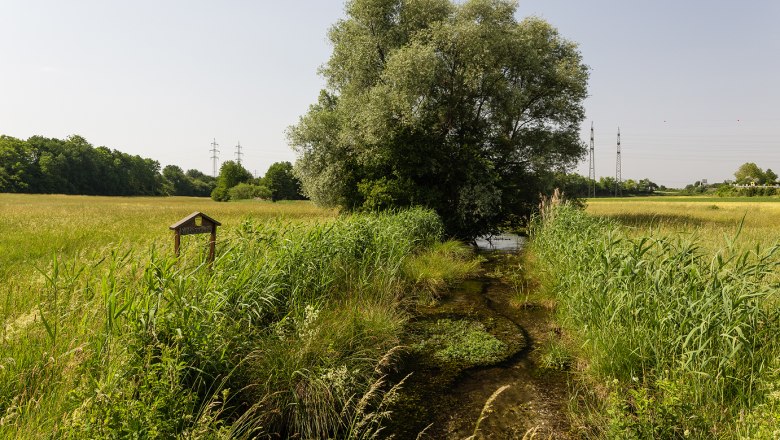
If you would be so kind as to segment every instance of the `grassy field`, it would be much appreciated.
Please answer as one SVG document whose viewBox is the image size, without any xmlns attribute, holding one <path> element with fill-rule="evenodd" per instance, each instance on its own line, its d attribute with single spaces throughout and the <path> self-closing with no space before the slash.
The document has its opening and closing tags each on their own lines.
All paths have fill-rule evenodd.
<svg viewBox="0 0 780 440">
<path fill-rule="evenodd" d="M 52 195 L 0 194 L 0 217 L 4 225 L 0 240 L 0 277 L 4 282 L 2 288 L 6 304 L 5 315 L 10 316 L 26 313 L 39 299 L 29 293 L 40 289 L 45 279 L 41 273 L 50 269 L 54 255 L 61 260 L 85 258 L 95 260 L 115 250 L 155 246 L 161 252 L 173 252 L 173 235 L 168 226 L 194 211 L 201 211 L 221 222 L 225 229 L 218 230 L 220 239 L 225 235 L 221 232 L 236 229 L 244 220 L 318 220 L 335 217 L 336 212 L 319 208 L 308 202 L 264 202 L 248 201 L 233 203 L 219 203 L 207 198 L 181 197 L 111 197 Z M 203 246 L 203 236 L 194 236 L 183 239 L 183 246 Z"/>
<path fill-rule="evenodd" d="M 701 237 L 700 244 L 716 251 L 736 234 L 742 224 L 740 246 L 750 246 L 756 243 L 768 244 L 780 240 L 780 198 L 715 198 L 709 197 L 672 197 L 621 198 L 605 199 L 587 199 L 586 211 L 594 216 L 610 218 L 627 227 L 627 232 L 639 235 L 658 232 L 694 234 Z"/>
<path fill-rule="evenodd" d="M 258 202 L 219 203 L 196 198 L 123 198 L 4 194 L 0 196 L 0 216 L 6 224 L 0 242 L 2 297 L 0 316 L 0 438 L 254 438 L 258 437 L 367 438 L 382 425 L 384 403 L 394 392 L 383 386 L 383 375 L 392 364 L 409 301 L 427 300 L 441 287 L 475 269 L 468 252 L 457 251 L 458 243 L 439 244 L 443 226 L 434 212 L 415 210 L 385 215 L 339 215 L 304 202 L 282 203 Z M 174 258 L 169 225 L 193 211 L 201 211 L 221 221 L 216 262 L 206 266 L 206 235 L 184 237 L 182 258 Z"/>
<path fill-rule="evenodd" d="M 555 349 L 558 357 L 569 358 L 583 386 L 578 394 L 589 398 L 573 401 L 579 424 L 593 427 L 592 436 L 611 438 L 777 438 L 780 433 L 780 298 L 780 251 L 777 227 L 780 217 L 779 200 L 721 199 L 690 197 L 588 200 L 586 213 L 564 206 L 550 207 L 532 229 L 530 264 L 545 290 L 556 300 L 559 321 L 566 335 Z"/>
<path fill-rule="evenodd" d="M 43 259 L 48 259 L 54 251 L 61 255 L 72 255 L 78 252 L 98 249 L 109 244 L 126 243 L 138 244 L 156 242 L 162 245 L 172 243 L 172 234 L 168 226 L 194 211 L 201 211 L 223 223 L 227 228 L 234 227 L 247 218 L 262 219 L 321 219 L 336 216 L 334 211 L 321 209 L 308 202 L 267 202 L 247 201 L 232 203 L 219 203 L 207 198 L 183 197 L 116 197 L 49 195 L 0 194 L 0 217 L 3 221 L 3 233 L 0 237 L 0 270 L 5 272 L 19 270 L 19 266 L 39 265 Z"/>
</svg>

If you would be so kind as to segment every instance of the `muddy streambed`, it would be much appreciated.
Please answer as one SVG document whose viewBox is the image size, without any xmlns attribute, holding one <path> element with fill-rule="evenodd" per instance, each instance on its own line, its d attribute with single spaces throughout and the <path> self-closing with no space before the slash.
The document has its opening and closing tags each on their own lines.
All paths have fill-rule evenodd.
<svg viewBox="0 0 780 440">
<path fill-rule="evenodd" d="M 567 438 L 570 430 L 565 411 L 568 400 L 567 373 L 540 367 L 540 348 L 559 335 L 550 318 L 551 310 L 538 304 L 521 302 L 508 274 L 520 264 L 521 236 L 499 236 L 490 241 L 480 241 L 478 251 L 485 258 L 480 275 L 460 284 L 433 305 L 418 308 L 416 317 L 409 322 L 403 343 L 411 348 L 401 363 L 398 378 L 409 375 L 393 408 L 393 421 L 386 431 L 398 439 L 463 439 L 476 434 L 476 438 L 495 439 L 520 439 L 527 433 L 535 433 L 537 438 Z M 503 386 L 503 391 L 493 396 Z"/>
</svg>

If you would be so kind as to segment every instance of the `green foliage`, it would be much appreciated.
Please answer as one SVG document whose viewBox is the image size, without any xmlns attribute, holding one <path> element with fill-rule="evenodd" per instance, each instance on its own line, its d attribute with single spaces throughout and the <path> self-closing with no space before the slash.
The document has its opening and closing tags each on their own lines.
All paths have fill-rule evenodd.
<svg viewBox="0 0 780 440">
<path fill-rule="evenodd" d="M 263 178 L 263 184 L 270 190 L 271 194 L 270 198 L 274 201 L 283 200 L 299 200 L 303 198 L 300 187 L 300 181 L 293 175 L 293 165 L 289 162 L 276 162 L 271 165 Z"/>
<path fill-rule="evenodd" d="M 266 200 L 271 199 L 271 190 L 264 185 L 256 185 L 244 183 L 239 183 L 239 184 L 229 189 L 228 194 L 230 200 L 242 200 L 258 198 Z"/>
<path fill-rule="evenodd" d="M 433 352 L 434 357 L 441 362 L 474 365 L 490 365 L 503 360 L 507 354 L 507 345 L 487 332 L 483 324 L 477 321 L 463 320 L 440 319 L 434 322 L 426 323 L 421 330 L 428 336 L 411 348 L 417 351 L 422 352 Z"/>
<path fill-rule="evenodd" d="M 592 188 L 595 188 L 595 195 L 598 197 L 610 197 L 615 195 L 616 185 L 615 179 L 611 177 L 602 177 L 595 181 L 575 173 L 555 173 L 545 192 L 552 193 L 553 189 L 557 188 L 563 192 L 567 197 L 574 198 L 584 198 L 589 196 Z M 646 178 L 638 181 L 631 179 L 626 180 L 622 182 L 618 189 L 620 194 L 624 196 L 633 195 L 650 195 L 662 187 Z"/>
<path fill-rule="evenodd" d="M 776 301 L 778 290 L 776 274 L 780 264 L 780 245 L 742 251 L 732 243 L 711 255 L 706 254 L 697 240 L 686 236 L 642 235 L 632 238 L 613 223 L 589 217 L 567 204 L 544 210 L 544 217 L 533 224 L 531 249 L 538 264 L 537 271 L 545 287 L 557 295 L 561 320 L 582 342 L 590 376 L 594 382 L 608 382 L 613 389 L 605 406 L 608 437 L 632 438 L 709 437 L 715 432 L 728 432 L 741 412 L 748 411 L 769 396 L 760 389 L 769 381 L 769 367 L 780 352 L 777 335 L 780 330 L 780 313 Z"/>
<path fill-rule="evenodd" d="M 251 173 L 238 163 L 233 161 L 225 161 L 220 168 L 220 173 L 216 180 L 216 185 L 211 194 L 211 198 L 216 201 L 226 201 L 230 200 L 230 190 L 234 187 L 241 183 L 249 183 L 253 178 Z"/>
<path fill-rule="evenodd" d="M 0 187 L 0 191 L 13 191 L 35 193 L 55 193 L 101 195 L 157 195 L 163 192 L 163 183 L 158 162 L 138 156 L 133 156 L 103 147 L 95 148 L 82 137 L 75 135 L 64 140 L 44 138 L 39 136 L 32 137 L 25 141 L 14 140 L 10 143 L 15 146 L 17 152 L 21 150 L 25 151 L 24 156 L 16 156 L 16 161 L 2 162 L 0 166 L 6 169 L 0 176 L 5 174 L 16 176 L 16 186 Z M 10 142 L 13 138 L 3 137 L 6 142 L 0 142 L 0 150 L 8 151 Z"/>
<path fill-rule="evenodd" d="M 29 182 L 34 172 L 32 163 L 29 158 L 31 152 L 27 144 L 23 141 L 8 136 L 2 135 L 0 138 L 0 192 L 22 192 L 29 187 Z"/>
<path fill-rule="evenodd" d="M 169 195 L 190 196 L 209 196 L 215 185 L 215 179 L 196 170 L 189 170 L 185 174 L 180 167 L 173 165 L 169 165 L 162 169 L 162 176 L 164 180 L 165 188 L 164 192 Z"/>
<path fill-rule="evenodd" d="M 25 141 L 2 135 L 0 139 L 0 192 L 49 193 L 95 195 L 173 195 L 206 196 L 212 192 L 214 179 L 195 170 L 189 170 L 186 175 L 177 165 L 166 166 L 160 173 L 160 164 L 154 160 L 131 155 L 103 147 L 94 147 L 81 136 L 73 135 L 64 140 L 34 136 Z"/>
<path fill-rule="evenodd" d="M 434 208 L 444 221 L 448 235 L 469 238 L 496 230 L 501 222 L 516 221 L 536 206 L 538 194 L 549 181 L 550 171 L 574 165 L 584 151 L 578 132 L 583 115 L 582 101 L 586 95 L 587 70 L 574 44 L 560 37 L 551 25 L 535 17 L 518 22 L 515 18 L 516 3 L 509 1 L 472 0 L 459 4 L 448 1 L 353 0 L 346 5 L 347 17 L 334 25 L 328 34 L 334 51 L 322 71 L 329 88 L 289 132 L 289 140 L 300 156 L 295 168 L 305 194 L 318 203 L 350 209 L 379 209 L 417 205 Z"/>
<path fill-rule="evenodd" d="M 764 173 L 764 183 L 767 184 L 773 184 L 777 183 L 778 175 L 769 168 L 767 168 L 767 169 Z"/>
<path fill-rule="evenodd" d="M 728 185 L 719 186 L 716 191 L 717 196 L 722 197 L 768 197 L 775 196 L 779 194 L 778 188 L 762 186 L 753 186 L 739 187 Z"/>
<path fill-rule="evenodd" d="M 130 380 L 103 380 L 97 390 L 78 389 L 70 397 L 84 402 L 63 432 L 65 438 L 91 438 L 95 439 L 126 438 L 166 439 L 174 437 L 192 423 L 192 417 L 198 414 L 198 398 L 192 390 L 182 386 L 188 367 L 174 347 L 161 344 L 140 347 L 141 352 L 130 355 L 138 358 L 130 358 L 120 367 Z"/>
<path fill-rule="evenodd" d="M 777 183 L 778 175 L 768 168 L 765 172 L 754 163 L 750 162 L 742 164 L 734 174 L 737 184 L 744 185 L 773 185 Z"/>
<path fill-rule="evenodd" d="M 766 183 L 766 176 L 762 169 L 754 163 L 750 162 L 742 164 L 734 174 L 736 179 L 736 183 L 744 185 L 747 184 L 762 184 Z"/>
<path fill-rule="evenodd" d="M 480 260 L 474 257 L 472 249 L 457 241 L 449 241 L 441 243 L 437 243 L 425 252 L 412 256 L 406 260 L 403 269 L 405 277 L 413 282 L 423 302 L 431 302 L 440 295 L 443 291 L 454 283 L 461 280 L 474 273 L 479 269 Z"/>
<path fill-rule="evenodd" d="M 540 361 L 540 367 L 555 370 L 567 370 L 573 362 L 573 354 L 563 342 L 559 340 L 551 340 L 543 350 Z"/>
</svg>

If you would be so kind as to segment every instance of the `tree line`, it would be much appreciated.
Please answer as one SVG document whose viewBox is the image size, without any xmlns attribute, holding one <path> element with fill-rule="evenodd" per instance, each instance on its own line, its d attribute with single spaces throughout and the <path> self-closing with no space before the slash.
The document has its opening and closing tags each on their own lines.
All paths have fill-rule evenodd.
<svg viewBox="0 0 780 440">
<path fill-rule="evenodd" d="M 256 179 L 240 165 L 230 161 L 224 162 L 218 179 L 194 169 L 183 171 L 179 166 L 169 165 L 161 169 L 159 161 L 129 154 L 102 146 L 94 147 L 83 137 L 76 135 L 63 139 L 34 136 L 24 140 L 0 134 L 0 192 L 17 193 L 49 193 L 81 195 L 128 196 L 159 196 L 170 195 L 212 197 L 218 200 L 225 200 L 254 197 L 275 200 L 301 198 L 298 181 L 292 175 L 292 165 L 288 162 L 273 163 L 263 179 Z M 239 183 L 261 188 L 248 197 L 242 195 L 214 197 L 214 193 L 226 193 Z"/>
<path fill-rule="evenodd" d="M 619 185 L 616 185 L 616 178 L 608 176 L 600 177 L 597 181 L 575 173 L 556 173 L 552 183 L 551 188 L 557 188 L 564 192 L 564 194 L 570 197 L 581 198 L 589 197 L 591 193 L 591 188 L 595 187 L 595 197 L 608 197 L 618 195 L 629 196 L 652 195 L 656 190 L 664 190 L 667 188 L 658 185 L 647 178 L 638 180 L 628 179 L 621 181 Z"/>
<path fill-rule="evenodd" d="M 698 181 L 688 185 L 682 190 L 681 194 L 697 195 L 702 194 L 714 194 L 721 197 L 742 197 L 765 196 L 774 196 L 780 194 L 780 188 L 778 188 L 778 175 L 769 168 L 764 170 L 755 163 L 748 162 L 741 165 L 734 173 L 735 180 L 728 179 L 720 183 L 709 183 L 705 181 Z"/>
<path fill-rule="evenodd" d="M 160 171 L 159 162 L 136 155 L 131 155 L 104 147 L 94 147 L 81 136 L 74 135 L 63 140 L 38 136 L 31 137 L 25 141 L 8 136 L 0 136 L 0 191 L 5 192 L 30 193 L 50 193 L 100 195 L 158 195 L 164 193 L 164 181 Z"/>
</svg>

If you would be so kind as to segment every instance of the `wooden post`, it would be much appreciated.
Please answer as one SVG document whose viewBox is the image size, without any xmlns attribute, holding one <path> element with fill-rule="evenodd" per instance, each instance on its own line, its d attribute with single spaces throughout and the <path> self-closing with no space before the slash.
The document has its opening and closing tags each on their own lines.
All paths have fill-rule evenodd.
<svg viewBox="0 0 780 440">
<path fill-rule="evenodd" d="M 216 230 L 217 226 L 216 225 L 212 225 L 211 236 L 210 234 L 209 251 L 208 262 L 210 266 L 212 264 L 215 258 L 215 250 L 216 234 Z"/>
<path fill-rule="evenodd" d="M 181 238 L 180 231 L 176 229 L 175 234 L 175 246 L 174 250 L 175 252 L 175 256 L 178 257 L 180 256 L 180 246 Z"/>
</svg>

